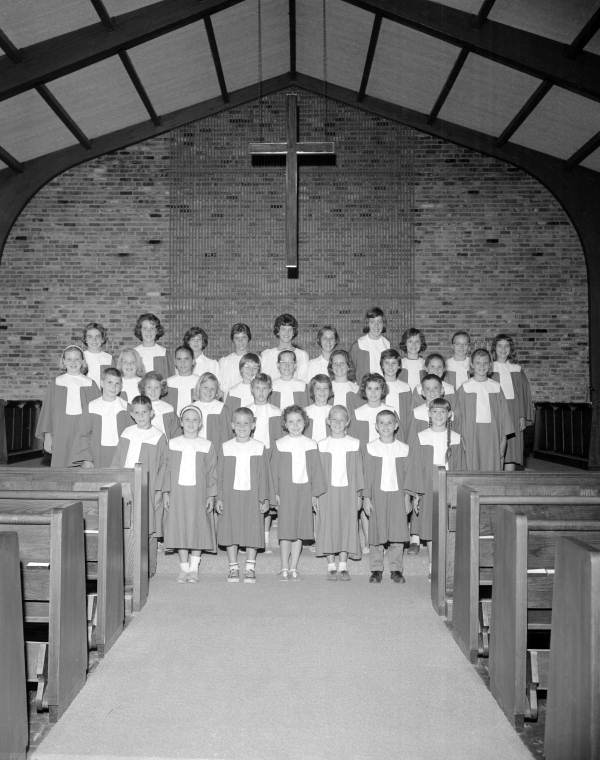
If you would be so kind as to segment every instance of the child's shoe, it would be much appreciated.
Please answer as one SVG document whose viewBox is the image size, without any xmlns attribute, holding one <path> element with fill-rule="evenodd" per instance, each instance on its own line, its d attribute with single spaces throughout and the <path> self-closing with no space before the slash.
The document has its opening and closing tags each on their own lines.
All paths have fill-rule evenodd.
<svg viewBox="0 0 600 760">
<path fill-rule="evenodd" d="M 289 577 L 289 571 L 286 569 L 281 569 L 279 573 L 279 580 L 283 581 L 287 581 Z"/>
<path fill-rule="evenodd" d="M 396 583 L 403 583 L 407 582 L 401 571 L 393 570 L 395 571 L 391 571 L 390 576 L 391 580 Z"/>
<path fill-rule="evenodd" d="M 253 568 L 247 567 L 244 574 L 244 583 L 255 583 L 256 581 L 256 576 L 255 571 Z"/>
<path fill-rule="evenodd" d="M 185 569 L 180 569 L 178 574 L 177 581 L 179 583 L 184 583 L 187 581 L 188 577 L 188 573 Z"/>
<path fill-rule="evenodd" d="M 369 583 L 381 583 L 382 581 L 382 575 L 383 575 L 382 571 L 381 571 L 376 570 L 371 572 L 369 579 Z"/>
<path fill-rule="evenodd" d="M 290 569 L 289 573 L 289 577 L 291 581 L 296 581 L 300 580 L 299 572 L 295 569 Z"/>
<path fill-rule="evenodd" d="M 338 577 L 338 574 L 336 569 L 332 569 L 327 571 L 327 575 L 326 576 L 327 580 L 333 581 L 337 581 Z"/>
<path fill-rule="evenodd" d="M 192 570 L 188 573 L 187 582 L 192 583 L 197 583 L 199 579 L 199 572 L 197 567 L 196 569 Z"/>
<path fill-rule="evenodd" d="M 238 583 L 240 579 L 239 568 L 235 567 L 230 567 L 229 572 L 227 578 L 227 582 L 232 583 Z"/>
<path fill-rule="evenodd" d="M 348 571 L 347 570 L 343 570 L 339 572 L 339 576 L 340 580 L 345 581 L 350 581 L 351 577 Z"/>
</svg>

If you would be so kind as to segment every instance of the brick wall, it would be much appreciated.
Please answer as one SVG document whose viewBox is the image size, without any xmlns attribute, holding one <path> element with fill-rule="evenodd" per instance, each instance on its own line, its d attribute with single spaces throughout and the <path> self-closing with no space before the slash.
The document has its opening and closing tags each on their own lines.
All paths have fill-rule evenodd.
<svg viewBox="0 0 600 760">
<path fill-rule="evenodd" d="M 228 332 L 232 321 L 247 321 L 253 329 L 255 350 L 271 345 L 273 317 L 290 310 L 300 321 L 299 342 L 313 354 L 314 333 L 322 323 L 336 324 L 345 344 L 360 334 L 365 308 L 379 303 L 388 313 L 388 336 L 396 346 L 402 329 L 412 323 L 424 330 L 430 348 L 447 354 L 450 335 L 458 328 L 468 328 L 479 346 L 500 330 L 512 333 L 538 399 L 582 401 L 588 398 L 587 286 L 584 259 L 576 233 L 552 195 L 528 175 L 508 165 L 361 112 L 301 93 L 299 99 L 301 138 L 336 140 L 336 167 L 302 167 L 300 189 L 300 277 L 287 280 L 284 264 L 283 168 L 251 166 L 247 143 L 284 137 L 285 94 L 236 109 L 72 169 L 51 182 L 32 199 L 12 229 L 0 263 L 0 398 L 39 397 L 55 369 L 61 348 L 78 339 L 82 324 L 95 319 L 110 328 L 109 351 L 135 343 L 132 331 L 138 313 L 151 310 L 163 318 L 167 331 L 164 341 L 174 348 L 187 321 L 207 327 L 210 337 L 209 356 L 219 356 L 229 351 Z M 185 257 L 183 268 L 170 266 Z"/>
</svg>

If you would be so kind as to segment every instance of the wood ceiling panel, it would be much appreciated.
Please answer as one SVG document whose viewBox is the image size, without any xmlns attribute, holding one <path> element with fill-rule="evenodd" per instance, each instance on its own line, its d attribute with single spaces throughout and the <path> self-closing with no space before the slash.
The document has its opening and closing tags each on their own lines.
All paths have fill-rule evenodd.
<svg viewBox="0 0 600 760">
<path fill-rule="evenodd" d="M 598 0 L 496 0 L 489 14 L 489 19 L 568 44 L 573 40 L 598 7 Z"/>
<path fill-rule="evenodd" d="M 26 47 L 35 43 L 99 22 L 99 18 L 89 0 L 5 0 L 0 5 L 0 27 L 17 48 Z"/>
<path fill-rule="evenodd" d="M 0 145 L 18 160 L 22 162 L 75 144 L 77 140 L 67 129 L 36 91 L 28 91 L 0 103 Z"/>
<path fill-rule="evenodd" d="M 399 105 L 422 112 L 429 113 L 437 98 L 460 51 L 458 47 L 446 43 L 437 39 L 384 19 L 382 24 L 367 90 L 368 95 L 390 101 Z"/>
<path fill-rule="evenodd" d="M 600 172 L 600 147 L 592 153 L 583 161 L 582 160 L 581 165 L 587 168 Z"/>
<path fill-rule="evenodd" d="M 568 158 L 600 130 L 600 104 L 558 87 L 553 87 L 524 123 L 511 138 L 512 142 L 564 159 Z"/>
<path fill-rule="evenodd" d="M 542 81 L 521 72 L 470 53 L 439 115 L 441 119 L 456 123 L 487 134 L 498 136 L 521 108 Z"/>
<path fill-rule="evenodd" d="M 259 43 L 258 2 L 247 2 L 232 7 L 211 16 L 227 89 L 231 91 L 259 82 Z M 263 80 L 289 72 L 289 26 L 288 3 L 280 0 L 261 0 L 262 75 Z"/>
<path fill-rule="evenodd" d="M 47 86 L 86 135 L 91 138 L 144 121 L 149 117 L 128 75 L 119 58 L 114 56 L 55 80 Z"/>
<path fill-rule="evenodd" d="M 329 0 L 326 6 L 326 69 L 327 81 L 355 90 L 359 90 L 370 39 L 374 15 L 359 8 L 336 0 Z M 297 29 L 297 68 L 298 72 L 320 79 L 324 77 L 323 5 L 321 0 L 298 0 L 296 7 Z"/>
<path fill-rule="evenodd" d="M 198 102 L 221 95 L 206 32 L 204 22 L 197 22 L 129 50 L 130 57 L 157 113 L 162 114 L 192 105 Z"/>
</svg>

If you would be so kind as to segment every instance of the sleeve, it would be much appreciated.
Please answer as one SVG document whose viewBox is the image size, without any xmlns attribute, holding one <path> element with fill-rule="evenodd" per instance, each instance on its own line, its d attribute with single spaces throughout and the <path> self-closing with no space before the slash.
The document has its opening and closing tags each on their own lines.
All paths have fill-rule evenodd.
<svg viewBox="0 0 600 760">
<path fill-rule="evenodd" d="M 347 394 L 346 399 L 346 407 L 351 416 L 357 408 L 365 403 L 364 399 L 362 399 L 358 393 L 352 391 Z"/>
<path fill-rule="evenodd" d="M 515 393 L 518 403 L 518 418 L 523 417 L 530 425 L 534 421 L 535 415 L 535 408 L 532 399 L 530 385 L 525 373 L 521 370 L 519 373 L 515 373 L 518 378 L 517 382 L 514 383 L 515 387 Z"/>
<path fill-rule="evenodd" d="M 167 393 L 163 400 L 171 405 L 177 414 L 178 402 L 178 391 L 176 388 L 168 387 L 167 389 Z"/>
<path fill-rule="evenodd" d="M 412 394 L 408 392 L 404 393 L 400 393 L 398 397 L 399 411 L 399 427 L 397 433 L 397 437 L 404 442 L 408 442 L 410 422 L 412 411 L 413 406 L 412 401 Z"/>
<path fill-rule="evenodd" d="M 83 387 L 83 399 L 86 410 L 90 402 L 101 396 L 101 392 L 94 382 L 92 385 L 87 387 Z"/>
<path fill-rule="evenodd" d="M 275 496 L 281 494 L 280 474 L 281 466 L 281 453 L 273 441 L 269 454 L 270 468 Z"/>
<path fill-rule="evenodd" d="M 206 493 L 207 497 L 212 497 L 217 495 L 217 459 L 215 446 L 212 443 L 206 455 Z"/>
<path fill-rule="evenodd" d="M 356 486 L 357 492 L 364 490 L 364 472 L 362 455 L 360 451 L 354 453 L 355 464 L 356 470 Z"/>
<path fill-rule="evenodd" d="M 467 470 L 466 461 L 466 456 L 463 437 L 461 435 L 460 443 L 451 446 L 448 465 L 450 471 L 458 472 Z"/>
<path fill-rule="evenodd" d="M 463 431 L 466 419 L 465 397 L 465 393 L 461 385 L 455 395 L 455 402 L 453 408 L 453 417 L 452 426 L 454 430 L 461 434 L 461 437 L 464 437 Z"/>
<path fill-rule="evenodd" d="M 165 436 L 163 434 L 156 445 L 157 447 L 156 471 L 154 483 L 154 490 L 159 491 L 163 490 L 163 480 L 164 482 L 167 467 L 168 453 L 168 447 Z"/>
<path fill-rule="evenodd" d="M 179 420 L 174 412 L 168 412 L 163 416 L 163 420 L 167 437 L 169 440 L 182 434 L 182 432 Z"/>
<path fill-rule="evenodd" d="M 129 443 L 126 439 L 120 438 L 111 463 L 111 467 L 116 467 L 123 468 L 126 460 Z"/>
<path fill-rule="evenodd" d="M 311 485 L 311 496 L 317 497 L 323 495 L 327 490 L 327 484 L 324 472 L 322 467 L 321 460 L 318 449 L 308 450 L 306 454 L 308 475 Z"/>
<path fill-rule="evenodd" d="M 231 419 L 232 417 L 231 412 L 228 406 L 225 403 L 219 415 L 218 422 L 219 440 L 215 446 L 216 450 L 220 450 L 220 444 L 228 440 L 232 437 Z"/>
<path fill-rule="evenodd" d="M 91 443 L 93 432 L 92 418 L 87 408 L 83 410 L 78 422 L 77 441 L 73 449 L 73 462 L 93 461 L 93 455 Z"/>
<path fill-rule="evenodd" d="M 163 493 L 169 493 L 171 490 L 172 476 L 172 472 L 174 465 L 174 456 L 169 448 L 167 451 L 167 463 L 165 468 L 163 480 L 162 485 L 162 489 Z"/>
<path fill-rule="evenodd" d="M 38 419 L 35 434 L 37 438 L 43 438 L 45 433 L 53 433 L 53 428 L 52 420 L 53 414 L 53 409 L 56 402 L 55 397 L 55 384 L 53 379 L 48 386 L 43 400 L 39 418 Z"/>
<path fill-rule="evenodd" d="M 498 398 L 498 423 L 500 434 L 501 436 L 505 437 L 515 433 L 514 425 L 506 399 L 502 390 L 499 391 Z"/>
<path fill-rule="evenodd" d="M 373 495 L 373 487 L 374 477 L 373 479 L 374 471 L 373 473 L 374 468 L 371 455 L 368 452 L 365 445 L 365 447 L 361 447 L 362 451 L 362 455 L 364 475 L 363 496 L 371 499 Z"/>
<path fill-rule="evenodd" d="M 224 462 L 225 458 L 223 454 L 222 446 L 221 446 L 218 453 L 217 460 L 217 498 L 223 500 L 224 494 Z"/>
<path fill-rule="evenodd" d="M 259 476 L 258 489 L 258 498 L 260 502 L 267 500 L 273 504 L 275 501 L 275 493 L 273 481 L 267 450 L 265 448 L 259 458 L 258 456 L 258 472 Z"/>
<path fill-rule="evenodd" d="M 423 448 L 417 440 L 409 443 L 409 452 L 404 487 L 405 491 L 421 494 L 425 493 L 427 489 L 427 479 L 425 476 L 425 466 Z"/>
</svg>

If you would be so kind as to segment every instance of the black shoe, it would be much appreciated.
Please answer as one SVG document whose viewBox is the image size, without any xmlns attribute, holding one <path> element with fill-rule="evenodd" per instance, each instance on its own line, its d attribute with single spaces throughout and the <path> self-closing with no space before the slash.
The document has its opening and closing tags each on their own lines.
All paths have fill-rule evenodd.
<svg viewBox="0 0 600 760">
<path fill-rule="evenodd" d="M 369 583 L 381 583 L 382 581 L 382 575 L 383 575 L 382 571 L 372 571 L 369 578 Z"/>
<path fill-rule="evenodd" d="M 390 576 L 391 580 L 396 583 L 404 583 L 407 581 L 406 580 L 401 571 L 391 571 Z"/>
</svg>

